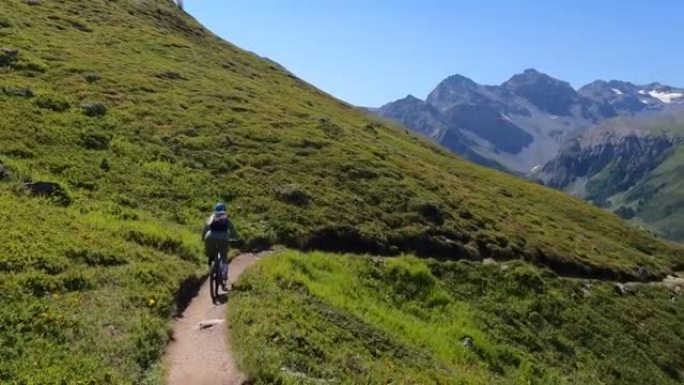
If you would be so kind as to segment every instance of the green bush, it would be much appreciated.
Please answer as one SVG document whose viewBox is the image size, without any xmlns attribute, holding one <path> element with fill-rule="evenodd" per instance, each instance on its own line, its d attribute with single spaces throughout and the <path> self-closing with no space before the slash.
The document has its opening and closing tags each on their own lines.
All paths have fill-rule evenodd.
<svg viewBox="0 0 684 385">
<path fill-rule="evenodd" d="M 44 109 L 47 109 L 58 112 L 62 112 L 66 111 L 70 108 L 70 104 L 68 101 L 60 99 L 53 97 L 43 96 L 39 96 L 33 101 L 37 106 Z"/>
<path fill-rule="evenodd" d="M 85 115 L 91 117 L 99 117 L 103 116 L 107 113 L 108 109 L 103 103 L 99 102 L 95 102 L 91 103 L 83 104 L 82 108 Z"/>
<path fill-rule="evenodd" d="M 81 142 L 83 147 L 87 149 L 94 150 L 105 150 L 109 148 L 112 138 L 110 135 L 105 134 L 97 132 L 85 132 L 80 135 Z"/>
</svg>

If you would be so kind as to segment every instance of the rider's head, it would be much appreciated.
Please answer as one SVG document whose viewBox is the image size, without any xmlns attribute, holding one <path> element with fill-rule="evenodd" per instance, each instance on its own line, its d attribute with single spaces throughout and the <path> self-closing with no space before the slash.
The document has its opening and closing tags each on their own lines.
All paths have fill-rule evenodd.
<svg viewBox="0 0 684 385">
<path fill-rule="evenodd" d="M 215 204 L 213 210 L 215 213 L 222 212 L 226 212 L 226 206 L 224 203 L 220 202 Z"/>
</svg>

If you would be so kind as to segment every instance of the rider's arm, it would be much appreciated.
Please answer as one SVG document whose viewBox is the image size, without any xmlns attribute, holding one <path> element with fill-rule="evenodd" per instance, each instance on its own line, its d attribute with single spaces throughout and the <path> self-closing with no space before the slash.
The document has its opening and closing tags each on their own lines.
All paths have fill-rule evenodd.
<svg viewBox="0 0 684 385">
<path fill-rule="evenodd" d="M 236 230 L 231 220 L 230 219 L 228 220 L 229 232 L 230 240 L 233 241 L 238 241 L 239 239 L 239 235 Z"/>
<path fill-rule="evenodd" d="M 210 228 L 209 224 L 207 223 L 206 222 L 203 228 L 201 236 L 202 236 L 202 241 L 204 241 L 207 233 L 209 232 Z"/>
</svg>

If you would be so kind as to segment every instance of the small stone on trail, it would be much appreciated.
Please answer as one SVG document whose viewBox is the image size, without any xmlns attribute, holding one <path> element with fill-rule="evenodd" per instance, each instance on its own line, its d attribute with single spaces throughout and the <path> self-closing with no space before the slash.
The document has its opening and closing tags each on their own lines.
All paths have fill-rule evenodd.
<svg viewBox="0 0 684 385">
<path fill-rule="evenodd" d="M 201 321 L 199 324 L 199 329 L 201 330 L 213 327 L 214 326 L 220 324 L 222 324 L 226 321 L 222 319 L 212 319 L 214 320 L 209 320 Z"/>
</svg>

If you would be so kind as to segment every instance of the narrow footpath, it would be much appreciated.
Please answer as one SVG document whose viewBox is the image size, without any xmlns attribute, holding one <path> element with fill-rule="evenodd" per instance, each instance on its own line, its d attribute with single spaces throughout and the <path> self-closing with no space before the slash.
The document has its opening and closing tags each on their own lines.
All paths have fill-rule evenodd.
<svg viewBox="0 0 684 385">
<path fill-rule="evenodd" d="M 230 299 L 228 294 L 227 300 L 221 304 L 212 303 L 209 292 L 209 281 L 207 280 L 182 314 L 174 321 L 173 330 L 173 340 L 169 345 L 164 357 L 164 364 L 167 369 L 167 385 L 241 385 L 246 379 L 245 375 L 238 370 L 231 351 L 226 314 Z M 236 282 L 244 270 L 259 260 L 265 254 L 244 254 L 237 257 L 231 262 L 229 270 L 229 280 L 231 284 Z"/>
</svg>

